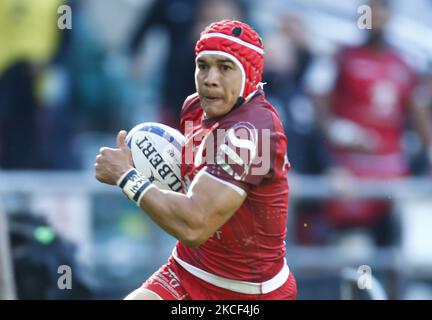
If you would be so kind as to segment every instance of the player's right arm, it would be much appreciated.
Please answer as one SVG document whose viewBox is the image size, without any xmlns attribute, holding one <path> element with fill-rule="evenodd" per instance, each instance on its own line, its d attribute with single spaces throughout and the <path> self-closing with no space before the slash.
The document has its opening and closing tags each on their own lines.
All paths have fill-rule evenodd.
<svg viewBox="0 0 432 320">
<path fill-rule="evenodd" d="M 203 243 L 217 231 L 222 225 L 226 223 L 242 204 L 246 196 L 246 192 L 237 191 L 223 183 L 216 178 L 203 170 L 194 178 L 187 194 L 178 193 L 159 189 L 155 187 L 151 188 L 143 197 L 140 203 L 140 207 L 160 226 L 169 233 L 185 244 L 191 246 L 197 246 Z"/>
<path fill-rule="evenodd" d="M 203 243 L 217 231 L 238 209 L 246 198 L 246 192 L 239 187 L 225 183 L 208 173 L 203 171 L 194 178 L 187 194 L 184 194 L 163 190 L 151 185 L 146 189 L 139 201 L 140 206 L 159 226 L 185 244 L 191 246 L 197 246 Z M 118 149 L 102 148 L 96 159 L 96 178 L 103 183 L 114 185 L 132 169 L 132 159 L 131 152 L 125 143 L 126 131 L 120 131 L 117 137 Z"/>
</svg>

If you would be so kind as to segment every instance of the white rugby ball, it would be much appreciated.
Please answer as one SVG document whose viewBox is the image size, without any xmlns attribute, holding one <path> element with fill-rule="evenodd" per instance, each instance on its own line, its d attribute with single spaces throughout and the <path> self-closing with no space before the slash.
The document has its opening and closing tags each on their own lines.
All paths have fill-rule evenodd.
<svg viewBox="0 0 432 320">
<path fill-rule="evenodd" d="M 126 138 L 126 142 L 132 153 L 133 163 L 136 169 L 146 176 L 152 183 L 162 189 L 180 192 L 182 188 L 181 173 L 180 167 L 182 156 L 181 151 L 185 141 L 185 137 L 178 131 L 168 126 L 159 123 L 147 122 L 135 126 L 128 134 Z"/>
</svg>

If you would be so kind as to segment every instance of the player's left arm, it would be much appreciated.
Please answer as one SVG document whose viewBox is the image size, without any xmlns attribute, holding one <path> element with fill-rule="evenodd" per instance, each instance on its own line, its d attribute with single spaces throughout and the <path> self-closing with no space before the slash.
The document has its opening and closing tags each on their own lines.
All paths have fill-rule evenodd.
<svg viewBox="0 0 432 320">
<path fill-rule="evenodd" d="M 220 181 L 206 172 L 202 171 L 194 178 L 187 194 L 178 193 L 170 191 L 162 190 L 154 186 L 150 187 L 143 196 L 139 204 L 142 209 L 163 229 L 187 245 L 192 246 L 197 246 L 203 243 L 217 231 L 238 209 L 246 198 L 246 192 L 238 188 L 232 187 Z M 125 173 L 132 168 L 131 153 L 124 140 L 126 135 L 126 131 L 121 131 L 117 138 L 118 149 L 102 148 L 96 159 L 96 178 L 101 182 L 114 185 Z"/>
</svg>

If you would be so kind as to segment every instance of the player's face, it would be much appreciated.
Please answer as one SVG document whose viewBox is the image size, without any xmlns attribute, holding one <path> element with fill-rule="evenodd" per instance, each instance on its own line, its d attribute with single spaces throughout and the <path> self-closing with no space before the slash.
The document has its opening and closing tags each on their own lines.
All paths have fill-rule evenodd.
<svg viewBox="0 0 432 320">
<path fill-rule="evenodd" d="M 221 116 L 229 112 L 234 106 L 240 94 L 242 79 L 242 74 L 240 68 L 231 60 L 225 56 L 212 54 L 202 56 L 197 60 L 196 65 L 195 78 L 196 88 L 200 99 L 201 105 L 205 112 L 206 118 Z"/>
</svg>

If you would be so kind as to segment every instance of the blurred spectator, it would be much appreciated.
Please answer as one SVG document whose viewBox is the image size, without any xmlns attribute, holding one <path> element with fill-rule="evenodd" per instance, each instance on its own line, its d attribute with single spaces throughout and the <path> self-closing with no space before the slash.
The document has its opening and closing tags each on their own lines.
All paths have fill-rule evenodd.
<svg viewBox="0 0 432 320">
<path fill-rule="evenodd" d="M 112 21 L 107 29 L 97 23 L 98 13 L 108 20 L 112 19 L 112 13 L 105 2 L 77 0 L 72 2 L 73 18 L 73 27 L 71 31 L 69 48 L 66 59 L 70 78 L 70 94 L 76 120 L 74 124 L 75 131 L 81 135 L 92 134 L 100 135 L 109 134 L 125 125 L 121 112 L 124 105 L 122 94 L 124 94 L 124 88 L 130 86 L 121 75 L 122 67 L 118 59 L 118 53 L 108 45 L 107 34 L 111 34 L 111 28 L 118 28 L 118 23 Z M 73 142 L 85 153 L 86 148 L 81 140 Z M 81 159 L 85 164 L 85 160 Z"/>
<path fill-rule="evenodd" d="M 178 127 L 180 112 L 184 97 L 194 92 L 193 72 L 194 68 L 189 67 L 195 63 L 190 57 L 193 57 L 193 44 L 190 40 L 191 29 L 196 19 L 198 0 L 162 0 L 160 1 L 153 1 L 151 7 L 146 9 L 131 40 L 130 47 L 130 52 L 132 56 L 133 67 L 138 68 L 140 63 L 138 55 L 138 50 L 144 35 L 148 32 L 151 27 L 160 26 L 164 28 L 169 36 L 169 45 L 166 63 L 165 65 L 162 89 L 161 116 L 161 122 L 173 127 Z"/>
<path fill-rule="evenodd" d="M 36 117 L 37 105 L 33 90 L 33 74 L 31 64 L 23 62 L 17 63 L 12 67 L 9 67 L 0 77 L 0 168 L 9 169 L 15 168 L 26 169 L 34 167 L 37 148 L 36 129 L 36 125 L 35 121 Z"/>
<path fill-rule="evenodd" d="M 91 292 L 82 270 L 76 260 L 76 248 L 74 244 L 63 238 L 59 235 L 47 224 L 46 220 L 42 217 L 26 211 L 19 211 L 10 214 L 10 233 L 14 267 L 18 299 L 87 299 L 91 298 Z M 58 281 L 62 274 L 58 274 L 58 268 L 63 265 L 70 267 L 72 272 L 71 283 L 71 288 L 62 290 L 58 286 Z"/>
<path fill-rule="evenodd" d="M 216 0 L 203 0 L 199 2 L 196 22 L 193 28 L 193 32 L 191 35 L 192 40 L 200 38 L 200 32 L 209 24 L 213 22 L 218 21 L 225 19 L 238 20 L 242 21 L 247 22 L 247 8 L 246 3 L 242 0 L 236 0 L 232 1 L 228 0 L 224 0 L 220 1 Z"/>
<path fill-rule="evenodd" d="M 42 2 L 35 0 L 27 1 L 0 1 L 0 41 L 2 45 L 0 54 L 0 167 L 8 169 L 34 169 L 71 168 L 75 166 L 74 158 L 70 151 L 71 132 L 73 125 L 67 98 L 68 75 L 63 65 L 67 40 L 57 26 L 58 15 L 57 8 L 65 2 L 61 0 L 50 0 Z"/>
<path fill-rule="evenodd" d="M 47 62 L 55 52 L 59 41 L 59 33 L 57 27 L 57 8 L 65 1 L 61 0 L 46 0 L 42 3 L 37 0 L 28 0 L 24 1 L 0 1 L 0 39 L 2 44 L 0 52 L 0 75 L 8 67 L 19 61 L 30 61 L 33 63 L 42 64 Z"/>
<path fill-rule="evenodd" d="M 385 27 L 390 17 L 389 1 L 381 0 L 372 0 L 369 4 L 372 10 L 372 29 L 368 31 L 367 43 L 358 47 L 344 48 L 336 56 L 334 63 L 336 70 L 327 74 L 334 74 L 334 81 L 320 87 L 310 87 L 315 99 L 320 127 L 324 134 L 334 162 L 334 169 L 345 183 L 351 175 L 361 178 L 389 179 L 403 177 L 410 172 L 401 142 L 405 127 L 405 120 L 410 114 L 414 127 L 420 135 L 424 150 L 430 150 L 432 144 L 431 123 L 426 108 L 413 98 L 418 79 L 416 74 L 388 44 L 385 39 Z M 385 245 L 394 244 L 397 233 L 391 218 L 392 206 L 389 200 L 371 200 L 355 199 L 353 194 L 327 203 L 325 211 L 328 219 L 333 226 L 340 229 L 362 227 L 371 231 L 377 245 Z"/>
<path fill-rule="evenodd" d="M 276 30 L 270 30 L 265 42 L 266 61 L 263 78 L 266 83 L 266 96 L 277 108 L 283 123 L 288 142 L 288 158 L 295 173 L 302 174 L 322 174 L 329 164 L 329 157 L 316 123 L 315 111 L 311 100 L 304 91 L 304 78 L 312 59 L 312 54 L 309 48 L 306 30 L 300 18 L 292 13 L 284 13 L 280 15 L 279 26 Z M 300 199 L 294 203 L 296 215 L 296 240 L 304 244 L 323 243 L 329 230 L 320 214 L 320 203 L 311 199 Z M 304 228 L 305 223 L 310 227 Z"/>
<path fill-rule="evenodd" d="M 312 55 L 308 47 L 307 38 L 303 24 L 299 17 L 291 13 L 283 13 L 280 18 L 280 27 L 276 30 L 272 30 L 265 43 L 266 57 L 266 62 L 263 79 L 267 83 L 266 92 L 267 98 L 276 105 L 281 115 L 289 145 L 288 152 L 288 157 L 294 171 L 303 174 L 318 174 L 323 172 L 328 163 L 327 154 L 323 147 L 322 141 L 315 122 L 315 115 L 312 103 L 303 90 L 303 80 L 306 71 L 312 59 Z"/>
</svg>

